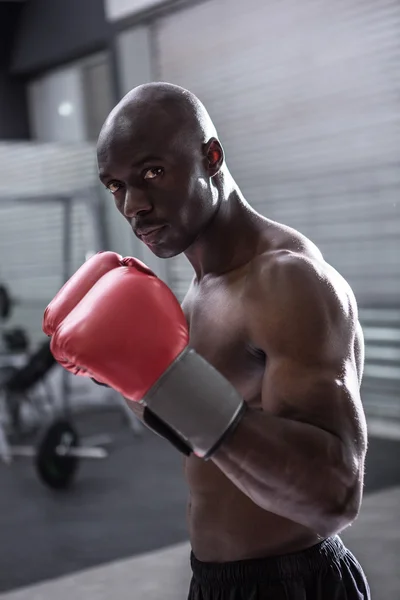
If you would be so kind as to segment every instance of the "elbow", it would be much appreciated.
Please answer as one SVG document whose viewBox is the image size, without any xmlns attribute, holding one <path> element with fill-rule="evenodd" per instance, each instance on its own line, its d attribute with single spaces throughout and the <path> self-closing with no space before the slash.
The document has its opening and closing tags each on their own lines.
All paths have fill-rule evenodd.
<svg viewBox="0 0 400 600">
<path fill-rule="evenodd" d="M 318 534 L 324 538 L 326 538 L 339 533 L 351 525 L 357 518 L 361 507 L 362 489 L 362 482 L 358 481 L 344 489 L 339 487 L 334 488 L 330 496 L 325 505 L 325 509 L 321 511 L 319 522 L 316 529 Z"/>
<path fill-rule="evenodd" d="M 348 455 L 347 453 L 342 455 L 340 460 L 330 469 L 330 476 L 324 487 L 325 492 L 324 497 L 324 501 L 321 506 L 320 518 L 316 532 L 325 538 L 339 533 L 351 525 L 357 518 L 360 511 L 362 498 L 364 474 L 364 461 L 356 458 L 354 454 Z"/>
<path fill-rule="evenodd" d="M 343 507 L 339 510 L 326 512 L 324 516 L 320 521 L 315 528 L 316 533 L 324 539 L 338 534 L 351 525 L 357 518 L 359 510 L 355 510 L 353 506 Z"/>
</svg>

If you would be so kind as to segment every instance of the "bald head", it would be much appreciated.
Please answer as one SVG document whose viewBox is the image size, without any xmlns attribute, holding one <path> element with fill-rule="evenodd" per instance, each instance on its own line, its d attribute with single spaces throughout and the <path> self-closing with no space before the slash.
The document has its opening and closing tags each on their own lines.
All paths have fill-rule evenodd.
<svg viewBox="0 0 400 600">
<path fill-rule="evenodd" d="M 104 124 L 99 137 L 98 147 L 99 153 L 115 137 L 124 137 L 134 132 L 139 144 L 142 139 L 151 135 L 156 139 L 168 139 L 172 145 L 181 144 L 206 143 L 211 137 L 217 137 L 216 129 L 205 107 L 196 96 L 186 89 L 172 84 L 161 82 L 156 82 L 139 86 L 128 92 L 111 113 Z"/>
</svg>

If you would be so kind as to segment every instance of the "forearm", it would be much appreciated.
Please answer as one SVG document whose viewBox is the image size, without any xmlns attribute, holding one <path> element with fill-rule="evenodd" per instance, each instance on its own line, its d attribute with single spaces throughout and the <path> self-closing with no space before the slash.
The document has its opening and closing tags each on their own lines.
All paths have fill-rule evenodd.
<svg viewBox="0 0 400 600">
<path fill-rule="evenodd" d="M 341 529 L 353 519 L 358 509 L 361 488 L 360 467 L 356 462 L 351 448 L 347 447 L 340 438 L 313 425 L 276 416 L 260 411 L 244 410 L 245 404 L 235 388 L 206 361 L 191 350 L 180 356 L 149 393 L 145 397 L 146 405 L 153 414 L 181 439 L 192 452 L 200 458 L 212 460 L 234 484 L 263 509 L 285 517 L 310 528 L 322 536 Z"/>
<path fill-rule="evenodd" d="M 233 483 L 262 508 L 308 527 L 322 535 L 328 535 L 343 528 L 353 519 L 358 509 L 359 497 L 359 466 L 352 463 L 350 453 L 339 438 L 314 426 L 260 412 L 248 410 L 233 433 L 212 457 L 213 461 Z"/>
</svg>

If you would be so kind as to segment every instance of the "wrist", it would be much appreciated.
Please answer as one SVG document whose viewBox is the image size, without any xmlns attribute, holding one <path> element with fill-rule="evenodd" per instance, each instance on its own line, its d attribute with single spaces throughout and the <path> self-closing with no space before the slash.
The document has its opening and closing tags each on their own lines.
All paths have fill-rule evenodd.
<svg viewBox="0 0 400 600">
<path fill-rule="evenodd" d="M 171 428 L 192 450 L 195 455 L 204 459 L 210 458 L 213 454 L 233 431 L 243 416 L 246 405 L 237 390 L 211 365 L 192 349 L 186 348 L 177 358 L 145 396 L 143 402 L 154 414 Z"/>
</svg>

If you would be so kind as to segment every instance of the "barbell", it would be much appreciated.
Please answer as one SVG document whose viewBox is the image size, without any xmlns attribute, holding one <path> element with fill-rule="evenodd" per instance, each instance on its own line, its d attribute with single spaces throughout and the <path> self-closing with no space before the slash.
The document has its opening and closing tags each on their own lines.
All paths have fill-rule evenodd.
<svg viewBox="0 0 400 600">
<path fill-rule="evenodd" d="M 45 431 L 37 446 L 6 446 L 2 453 L 2 457 L 5 462 L 9 462 L 15 457 L 28 457 L 33 458 L 37 474 L 44 484 L 53 489 L 64 489 L 70 486 L 78 469 L 81 459 L 92 459 L 97 460 L 107 458 L 109 453 L 104 448 L 97 446 L 81 446 L 78 434 L 69 421 L 65 419 L 59 419 L 51 424 Z"/>
</svg>

